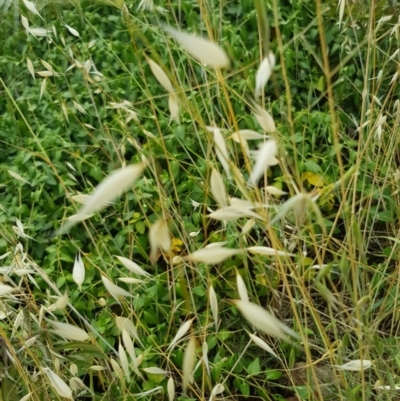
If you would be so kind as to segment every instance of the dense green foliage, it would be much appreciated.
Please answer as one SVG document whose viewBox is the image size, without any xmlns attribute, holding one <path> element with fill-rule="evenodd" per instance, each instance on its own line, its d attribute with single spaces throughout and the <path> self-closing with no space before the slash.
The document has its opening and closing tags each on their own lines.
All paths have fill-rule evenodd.
<svg viewBox="0 0 400 401">
<path fill-rule="evenodd" d="M 278 60 L 260 103 L 273 115 L 277 130 L 272 136 L 279 142 L 279 164 L 270 169 L 257 188 L 242 188 L 236 178 L 228 179 L 215 154 L 213 138 L 207 126 L 223 128 L 233 164 L 247 181 L 251 163 L 240 145 L 229 138 L 238 128 L 263 132 L 253 115 L 252 104 L 256 72 L 263 57 L 259 21 L 254 2 L 182 1 L 147 10 L 128 0 L 122 9 L 88 1 L 72 5 L 50 4 L 38 9 L 43 19 L 21 6 L 17 20 L 14 7 L 1 11 L 0 38 L 0 183 L 0 255 L 11 272 L 16 266 L 36 271 L 32 275 L 3 272 L 5 284 L 18 287 L 18 297 L 7 296 L 1 304 L 1 335 L 16 362 L 7 365 L 0 400 L 19 400 L 29 392 L 33 400 L 57 399 L 57 393 L 41 370 L 48 366 L 66 381 L 75 374 L 90 388 L 74 391 L 74 399 L 123 400 L 168 398 L 167 383 L 173 377 L 177 399 L 209 399 L 214 386 L 223 382 L 225 398 L 279 400 L 295 395 L 300 399 L 390 399 L 400 370 L 398 354 L 398 287 L 399 155 L 398 55 L 400 27 L 396 18 L 400 10 L 381 1 L 376 6 L 347 2 L 341 22 L 337 1 L 269 1 L 267 6 L 269 47 Z M 115 169 L 146 160 L 147 168 L 128 192 L 63 236 L 52 235 L 79 207 L 76 194 L 88 194 Z M 253 344 L 246 332 L 255 332 L 229 300 L 238 299 L 237 273 L 243 277 L 252 302 L 262 305 L 302 337 L 292 343 L 257 334 L 272 346 L 278 358 Z M 218 209 L 209 184 L 212 169 L 220 170 L 227 195 L 270 204 L 247 234 L 242 231 L 248 217 L 225 223 L 208 218 L 209 209 Z M 205 66 L 191 58 L 162 30 L 163 23 L 215 40 L 231 58 L 231 67 L 221 72 Z M 290 251 L 292 258 L 241 253 L 218 264 L 173 263 L 175 259 L 222 240 L 229 249 L 264 246 Z M 121 366 L 121 334 L 114 317 L 132 318 L 141 342 L 134 344 L 140 367 L 131 368 L 131 380 L 115 372 L 116 359 Z M 201 360 L 186 396 L 180 386 L 187 339 L 167 350 L 179 327 L 189 319 L 194 319 L 190 332 L 197 342 L 196 363 Z M 173 244 L 154 264 L 150 260 L 149 228 L 161 218 L 167 221 Z M 42 314 L 49 319 L 72 323 L 90 332 L 90 342 L 70 342 L 52 334 Z M 148 56 L 166 71 L 176 91 L 180 107 L 179 121 L 170 117 L 168 95 L 151 71 Z M 279 209 L 299 192 L 319 196 L 313 208 L 303 204 L 300 210 L 279 215 Z M 114 256 L 132 259 L 151 275 L 138 284 L 126 284 L 118 278 L 136 278 Z M 359 359 L 374 360 L 374 368 L 360 372 L 331 371 L 331 366 Z M 116 301 L 103 285 L 102 274 L 132 294 Z M 82 253 L 86 276 L 80 289 L 71 275 L 77 253 Z M 29 35 L 20 23 L 23 15 L 32 27 L 49 28 L 49 37 Z M 67 293 L 70 305 L 65 309 L 45 312 L 56 296 Z M 210 293 L 211 285 L 218 297 L 218 325 L 214 324 Z M 264 195 L 265 183 L 287 193 L 281 197 Z M 203 343 L 208 344 L 209 376 L 204 355 Z M 160 367 L 169 373 L 147 373 L 149 367 Z M 22 223 L 28 238 L 17 231 L 17 219 Z M 27 339 L 36 336 L 38 341 L 24 349 Z M 393 390 L 373 389 L 377 381 Z M 70 364 L 77 364 L 78 373 L 71 373 Z M 104 370 L 90 369 L 100 364 Z"/>
</svg>

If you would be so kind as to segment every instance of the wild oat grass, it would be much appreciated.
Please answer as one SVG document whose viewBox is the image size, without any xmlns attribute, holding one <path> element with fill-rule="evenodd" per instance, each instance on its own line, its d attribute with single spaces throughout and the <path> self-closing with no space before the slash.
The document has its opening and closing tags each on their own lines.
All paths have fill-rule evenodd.
<svg viewBox="0 0 400 401">
<path fill-rule="evenodd" d="M 0 400 L 92 400 L 181 399 L 346 400 L 397 399 L 399 363 L 398 251 L 399 247 L 399 106 L 398 95 L 399 25 L 395 11 L 398 6 L 303 0 L 295 4 L 261 3 L 182 2 L 178 4 L 99 2 L 1 2 L 3 52 L 0 56 L 0 116 L 2 210 L 0 334 L 3 351 Z"/>
</svg>

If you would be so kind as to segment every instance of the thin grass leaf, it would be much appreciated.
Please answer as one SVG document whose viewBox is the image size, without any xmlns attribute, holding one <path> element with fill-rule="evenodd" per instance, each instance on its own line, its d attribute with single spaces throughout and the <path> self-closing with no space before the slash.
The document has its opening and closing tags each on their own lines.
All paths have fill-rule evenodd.
<svg viewBox="0 0 400 401">
<path fill-rule="evenodd" d="M 210 180 L 210 184 L 211 192 L 214 198 L 217 202 L 218 206 L 222 208 L 228 205 L 226 192 L 225 189 L 224 183 L 222 177 L 218 171 L 214 168 L 213 167 L 211 174 Z"/>
<path fill-rule="evenodd" d="M 239 249 L 233 249 L 225 248 L 218 246 L 219 247 L 204 248 L 194 252 L 184 257 L 183 260 L 187 260 L 196 263 L 218 264 L 229 258 L 238 254 L 242 253 L 243 251 Z"/>
<path fill-rule="evenodd" d="M 174 401 L 175 397 L 175 385 L 174 381 L 172 377 L 170 377 L 168 381 L 167 385 L 168 401 Z"/>
<path fill-rule="evenodd" d="M 255 344 L 269 353 L 279 359 L 278 355 L 274 352 L 272 348 L 263 340 L 257 336 L 248 332 L 247 332 L 250 337 Z"/>
<path fill-rule="evenodd" d="M 257 158 L 254 165 L 253 169 L 249 178 L 249 184 L 256 185 L 261 177 L 262 177 L 268 168 L 270 166 L 274 164 L 278 148 L 277 147 L 277 142 L 272 139 L 265 142 L 262 146 L 257 155 Z"/>
<path fill-rule="evenodd" d="M 209 297 L 210 305 L 213 317 L 215 324 L 215 328 L 216 334 L 218 331 L 218 300 L 215 292 L 211 283 L 209 290 Z"/>
<path fill-rule="evenodd" d="M 56 329 L 51 331 L 57 335 L 73 341 L 79 341 L 83 342 L 88 340 L 89 336 L 87 332 L 80 328 L 76 326 L 67 323 L 51 321 L 47 322 Z"/>
<path fill-rule="evenodd" d="M 54 372 L 49 368 L 43 368 L 43 372 L 45 373 L 49 380 L 51 385 L 58 395 L 65 398 L 73 400 L 72 392 L 71 388 Z"/>
<path fill-rule="evenodd" d="M 127 291 L 111 282 L 109 279 L 102 275 L 102 281 L 107 290 L 114 299 L 119 303 L 120 303 L 119 298 L 120 296 L 125 297 L 130 297 L 134 296 Z"/>
<path fill-rule="evenodd" d="M 263 332 L 276 338 L 281 339 L 285 341 L 289 341 L 287 334 L 289 334 L 295 338 L 299 338 L 299 336 L 266 310 L 260 306 L 256 304 L 249 302 L 234 300 L 233 302 L 248 322 L 252 325 L 257 329 Z"/>
<path fill-rule="evenodd" d="M 181 326 L 173 339 L 167 349 L 167 351 L 172 350 L 178 341 L 187 333 L 191 326 L 193 321 L 193 319 L 190 319 L 181 325 Z"/>
<path fill-rule="evenodd" d="M 166 73 L 164 71 L 155 61 L 150 58 L 147 58 L 147 61 L 153 74 L 157 80 L 164 89 L 171 94 L 175 93 L 174 92 L 174 89 L 171 82 L 168 77 Z"/>
<path fill-rule="evenodd" d="M 196 340 L 194 336 L 191 336 L 186 347 L 183 358 L 182 373 L 183 373 L 182 384 L 182 390 L 185 395 L 189 385 L 192 379 L 195 360 Z"/>
<path fill-rule="evenodd" d="M 244 281 L 242 277 L 239 273 L 239 271 L 236 272 L 237 287 L 240 299 L 245 302 L 249 302 L 249 299 L 247 289 Z"/>
<path fill-rule="evenodd" d="M 12 3 L 12 0 L 0 0 L 0 11 L 4 13 L 7 12 Z"/>
<path fill-rule="evenodd" d="M 78 285 L 80 291 L 81 291 L 81 287 L 85 279 L 85 269 L 81 256 L 80 252 L 78 252 L 74 263 L 73 272 L 72 274 L 74 282 Z"/>
<path fill-rule="evenodd" d="M 266 10 L 265 2 L 261 0 L 256 0 L 254 2 L 257 15 L 258 28 L 263 48 L 265 54 L 269 54 L 270 42 L 270 26 L 269 21 Z"/>
<path fill-rule="evenodd" d="M 332 365 L 336 368 L 340 370 L 355 371 L 360 371 L 365 370 L 371 367 L 372 365 L 372 361 L 368 360 L 363 360 L 357 359 L 359 360 L 354 360 L 349 362 L 342 365 Z"/>
<path fill-rule="evenodd" d="M 169 26 L 164 26 L 164 30 L 170 34 L 180 45 L 190 55 L 197 60 L 213 68 L 226 68 L 230 66 L 230 61 L 224 50 L 220 46 L 215 43 L 203 38 L 194 36 L 180 31 Z"/>
<path fill-rule="evenodd" d="M 124 257 L 115 255 L 118 260 L 130 271 L 135 274 L 141 276 L 150 276 L 150 274 L 144 270 L 137 264 L 129 259 Z"/>
<path fill-rule="evenodd" d="M 85 220 L 91 215 L 100 210 L 128 189 L 138 177 L 142 174 L 144 167 L 144 163 L 139 163 L 131 166 L 124 167 L 113 172 L 100 183 L 95 189 L 92 196 L 88 201 L 79 211 L 77 215 L 74 215 L 74 219 L 71 219 L 58 230 L 55 235 L 60 235 L 66 232 L 79 221 Z"/>
<path fill-rule="evenodd" d="M 152 394 L 163 391 L 163 387 L 159 386 L 158 386 L 151 389 L 140 393 L 134 394 L 132 395 L 135 397 L 139 399 L 145 397 L 146 397 Z"/>
<path fill-rule="evenodd" d="M 271 51 L 268 56 L 264 58 L 259 67 L 256 74 L 256 79 L 255 98 L 257 99 L 261 96 L 268 81 L 271 75 L 276 61 L 275 56 Z"/>
</svg>

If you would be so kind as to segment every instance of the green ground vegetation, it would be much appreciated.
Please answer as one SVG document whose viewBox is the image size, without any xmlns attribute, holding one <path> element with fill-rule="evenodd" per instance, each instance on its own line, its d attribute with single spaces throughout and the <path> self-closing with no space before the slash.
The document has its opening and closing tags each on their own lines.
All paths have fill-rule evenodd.
<svg viewBox="0 0 400 401">
<path fill-rule="evenodd" d="M 0 0 L 0 330 L 2 351 L 0 359 L 0 401 L 85 400 L 219 400 L 397 400 L 400 387 L 400 241 L 399 54 L 400 42 L 399 5 L 394 1 L 306 0 L 178 1 L 100 1 Z M 257 89 L 257 70 L 271 52 L 276 60 L 266 83 Z M 98 202 L 99 188 L 104 188 L 102 207 L 90 209 L 90 202 Z M 230 60 L 219 68 L 216 50 Z M 116 177 L 131 168 L 132 177 Z M 193 38 L 203 38 L 210 42 L 193 44 Z M 72 215 L 77 221 L 64 230 Z M 213 42 L 219 50 L 207 48 Z"/>
</svg>

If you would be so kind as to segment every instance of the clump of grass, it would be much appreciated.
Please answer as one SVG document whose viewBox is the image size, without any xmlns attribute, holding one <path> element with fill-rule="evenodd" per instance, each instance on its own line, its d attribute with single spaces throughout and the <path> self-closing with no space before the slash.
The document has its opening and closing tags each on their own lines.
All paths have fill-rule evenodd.
<svg viewBox="0 0 400 401">
<path fill-rule="evenodd" d="M 167 13 L 153 6 L 138 13 L 129 4 L 121 6 L 120 31 L 111 26 L 116 38 L 107 38 L 108 21 L 96 7 L 81 13 L 82 26 L 67 9 L 49 6 L 33 12 L 29 1 L 21 11 L 26 45 L 21 72 L 35 89 L 31 92 L 12 80 L 0 79 L 11 117 L 0 124 L 21 134 L 6 140 L 2 177 L 16 193 L 7 192 L 3 213 L 4 283 L 0 286 L 4 374 L 0 388 L 4 400 L 149 398 L 189 399 L 257 397 L 265 400 L 296 399 L 364 399 L 388 397 L 397 389 L 397 275 L 398 165 L 396 45 L 398 25 L 390 14 L 375 19 L 341 1 L 338 15 L 318 2 L 303 2 L 295 15 L 294 34 L 289 37 L 275 1 L 266 11 L 262 2 L 256 2 L 255 12 L 243 13 L 243 25 L 257 17 L 260 57 L 237 57 L 244 35 L 226 18 L 222 7 L 199 5 L 198 27 L 191 25 L 195 14 L 189 2 Z M 47 110 L 52 110 L 56 123 L 47 119 Z M 274 27 L 274 40 L 269 41 L 270 25 Z M 235 45 L 230 47 L 224 35 L 229 35 Z M 185 31 L 176 27 L 186 20 Z M 51 136 L 48 127 L 59 132 Z"/>
</svg>

